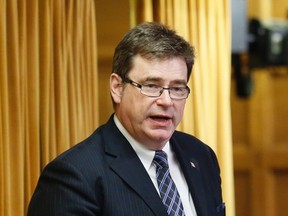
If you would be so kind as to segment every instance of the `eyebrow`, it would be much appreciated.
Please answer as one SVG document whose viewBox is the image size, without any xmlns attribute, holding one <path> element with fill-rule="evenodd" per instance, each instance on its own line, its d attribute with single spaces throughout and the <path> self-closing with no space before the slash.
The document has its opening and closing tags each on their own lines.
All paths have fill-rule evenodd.
<svg viewBox="0 0 288 216">
<path fill-rule="evenodd" d="M 151 77 L 145 77 L 147 78 L 143 79 L 143 82 L 148 81 L 152 81 L 159 82 L 164 81 L 162 78 L 158 77 L 153 77 L 149 76 Z M 183 84 L 187 85 L 187 81 L 183 79 L 175 79 L 177 80 L 172 80 L 171 83 L 174 84 Z"/>
</svg>

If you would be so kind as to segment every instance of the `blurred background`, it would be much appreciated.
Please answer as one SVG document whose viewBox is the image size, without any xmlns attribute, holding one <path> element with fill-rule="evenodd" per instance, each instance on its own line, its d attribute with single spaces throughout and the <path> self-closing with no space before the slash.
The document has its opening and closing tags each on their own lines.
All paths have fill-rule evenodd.
<svg viewBox="0 0 288 216">
<path fill-rule="evenodd" d="M 104 123 L 113 112 L 109 89 L 109 79 L 114 48 L 127 30 L 138 23 L 145 21 L 160 21 L 172 27 L 195 47 L 197 58 L 189 86 L 193 90 L 188 99 L 183 120 L 177 129 L 193 134 L 211 146 L 217 154 L 221 168 L 223 194 L 227 209 L 227 216 L 286 216 L 288 212 L 288 96 L 288 1 L 277 0 L 93 0 L 0 0 L 0 216 L 24 215 L 41 171 L 46 164 L 59 154 L 88 136 L 98 126 Z"/>
</svg>

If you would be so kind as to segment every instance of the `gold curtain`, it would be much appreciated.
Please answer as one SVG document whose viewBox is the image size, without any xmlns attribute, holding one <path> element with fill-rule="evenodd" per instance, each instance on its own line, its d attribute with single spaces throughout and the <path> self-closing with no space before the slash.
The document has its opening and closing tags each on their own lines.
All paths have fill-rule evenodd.
<svg viewBox="0 0 288 216">
<path fill-rule="evenodd" d="M 57 155 L 85 137 L 93 131 L 98 123 L 97 67 L 96 38 L 95 1 L 89 0 L 0 0 L 0 216 L 6 216 L 25 215 L 28 203 L 36 185 L 41 169 L 52 159 Z"/>
<path fill-rule="evenodd" d="M 164 23 L 172 27 L 181 35 L 189 41 L 196 48 L 196 60 L 189 86 L 193 92 L 187 100 L 186 107 L 183 119 L 179 127 L 180 130 L 193 134 L 211 146 L 215 151 L 218 157 L 221 168 L 222 185 L 224 198 L 227 208 L 227 215 L 231 216 L 235 215 L 234 192 L 233 167 L 232 137 L 230 109 L 230 76 L 231 71 L 230 60 L 231 50 L 230 43 L 231 39 L 230 22 L 230 0 L 130 0 L 132 9 L 131 16 L 131 23 L 134 25 L 143 21 L 156 21 Z"/>
</svg>

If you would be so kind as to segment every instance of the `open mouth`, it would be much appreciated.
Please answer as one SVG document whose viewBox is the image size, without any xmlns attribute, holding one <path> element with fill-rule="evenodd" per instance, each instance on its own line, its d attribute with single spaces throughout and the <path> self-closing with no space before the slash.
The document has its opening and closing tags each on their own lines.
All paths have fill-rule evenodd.
<svg viewBox="0 0 288 216">
<path fill-rule="evenodd" d="M 170 117 L 164 116 L 150 116 L 151 119 L 159 121 L 166 121 L 172 119 Z"/>
</svg>

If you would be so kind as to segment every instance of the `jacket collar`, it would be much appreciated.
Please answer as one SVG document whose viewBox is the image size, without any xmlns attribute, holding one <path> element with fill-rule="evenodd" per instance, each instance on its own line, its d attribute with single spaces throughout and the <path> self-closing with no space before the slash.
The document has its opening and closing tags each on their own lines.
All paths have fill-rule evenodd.
<svg viewBox="0 0 288 216">
<path fill-rule="evenodd" d="M 174 135 L 170 140 L 172 151 L 174 151 L 182 169 L 182 171 L 186 179 L 196 210 L 198 216 L 204 216 L 208 215 L 207 208 L 205 204 L 207 203 L 206 196 L 206 194 L 203 182 L 201 175 L 201 171 L 199 166 L 198 165 L 197 156 L 193 154 L 195 153 L 191 147 L 190 151 L 188 148 L 183 149 L 180 142 L 175 140 Z"/>
</svg>

